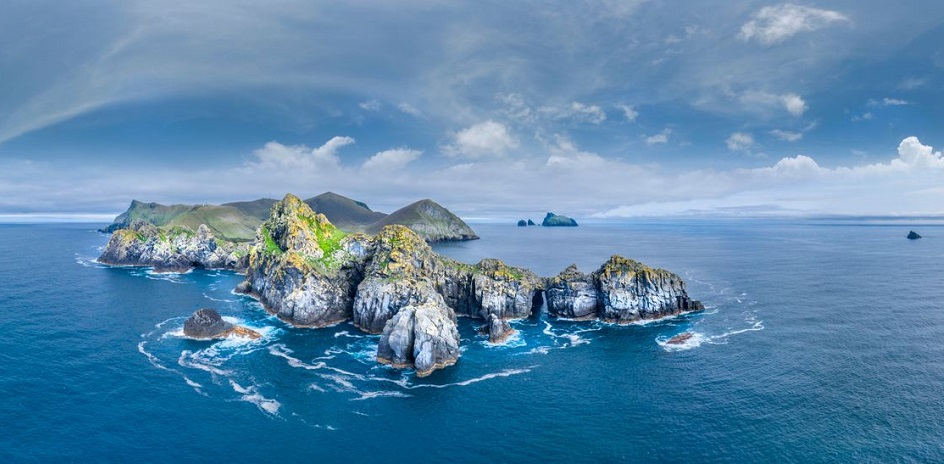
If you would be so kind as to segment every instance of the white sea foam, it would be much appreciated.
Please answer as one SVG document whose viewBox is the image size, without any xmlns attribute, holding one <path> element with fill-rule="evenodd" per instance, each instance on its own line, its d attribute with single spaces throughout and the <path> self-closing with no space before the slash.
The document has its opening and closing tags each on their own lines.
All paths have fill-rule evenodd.
<svg viewBox="0 0 944 464">
<path fill-rule="evenodd" d="M 215 298 L 210 296 L 205 292 L 203 292 L 202 295 L 209 300 L 216 302 L 234 303 L 238 301 L 236 300 Z"/>
<path fill-rule="evenodd" d="M 261 410 L 272 415 L 278 415 L 278 412 L 281 407 L 281 403 L 273 399 L 267 398 L 260 394 L 256 385 L 252 385 L 248 387 L 243 387 L 231 379 L 229 381 L 234 391 L 240 394 L 240 400 L 249 402 L 254 404 Z"/>
<path fill-rule="evenodd" d="M 361 401 L 375 398 L 384 397 L 391 397 L 404 398 L 413 396 L 401 392 L 393 391 L 371 391 L 367 392 L 360 392 L 360 396 L 356 398 L 353 398 L 349 401 Z"/>
</svg>

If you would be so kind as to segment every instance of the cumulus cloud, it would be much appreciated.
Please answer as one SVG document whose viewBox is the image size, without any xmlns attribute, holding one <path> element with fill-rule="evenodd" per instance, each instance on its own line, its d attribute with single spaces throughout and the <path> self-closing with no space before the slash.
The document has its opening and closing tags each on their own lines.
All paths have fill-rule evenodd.
<svg viewBox="0 0 944 464">
<path fill-rule="evenodd" d="M 632 122 L 636 122 L 635 121 L 639 114 L 637 110 L 633 106 L 624 104 L 617 104 L 616 107 L 622 111 L 624 116 L 628 122 Z"/>
<path fill-rule="evenodd" d="M 749 21 L 742 26 L 738 37 L 745 41 L 755 40 L 767 46 L 781 43 L 799 33 L 814 31 L 825 27 L 833 23 L 850 21 L 847 17 L 839 12 L 788 3 L 764 7 L 754 14 Z"/>
<path fill-rule="evenodd" d="M 780 140 L 784 141 L 793 142 L 801 140 L 803 136 L 803 132 L 798 132 L 786 131 L 778 129 L 773 130 L 769 131 L 770 134 Z"/>
<path fill-rule="evenodd" d="M 487 120 L 464 129 L 455 134 L 453 143 L 442 147 L 444 153 L 450 156 L 462 156 L 472 158 L 477 158 L 506 155 L 509 151 L 519 146 L 519 142 L 510 133 L 505 125 L 491 120 Z"/>
<path fill-rule="evenodd" d="M 387 173 L 401 170 L 409 163 L 417 159 L 422 155 L 422 151 L 402 147 L 400 148 L 387 150 L 377 153 L 363 163 L 362 170 L 380 173 Z"/>
<path fill-rule="evenodd" d="M 672 130 L 671 128 L 664 128 L 660 133 L 646 137 L 645 139 L 645 143 L 651 145 L 660 144 L 664 144 L 668 143 Z"/>
<path fill-rule="evenodd" d="M 588 122 L 592 124 L 600 124 L 606 120 L 606 115 L 599 105 L 589 105 L 575 101 L 569 105 L 563 106 L 547 106 L 540 108 L 540 112 L 548 115 L 555 119 L 570 119 L 581 122 Z"/>
<path fill-rule="evenodd" d="M 309 170 L 314 169 L 335 171 L 340 168 L 340 160 L 337 154 L 338 150 L 345 146 L 354 144 L 356 140 L 350 137 L 335 136 L 322 145 L 313 149 L 303 145 L 286 146 L 277 142 L 268 142 L 261 148 L 254 151 L 256 160 L 252 162 L 251 167 L 256 168 L 286 170 Z"/>
<path fill-rule="evenodd" d="M 741 132 L 734 132 L 725 140 L 728 150 L 735 151 L 750 152 L 756 144 L 752 134 Z"/>
</svg>

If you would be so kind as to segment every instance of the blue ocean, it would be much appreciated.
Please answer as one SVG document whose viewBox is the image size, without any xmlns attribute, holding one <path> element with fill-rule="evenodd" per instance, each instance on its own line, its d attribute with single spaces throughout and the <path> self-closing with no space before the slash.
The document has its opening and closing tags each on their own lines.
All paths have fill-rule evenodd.
<svg viewBox="0 0 944 464">
<path fill-rule="evenodd" d="M 270 316 L 252 299 L 231 292 L 242 277 L 230 272 L 196 271 L 180 275 L 156 275 L 145 269 L 109 268 L 94 262 L 108 237 L 95 231 L 101 224 L 0 225 L 0 462 L 576 462 L 943 462 L 944 451 L 944 226 L 827 221 L 695 221 L 589 222 L 577 228 L 519 228 L 511 224 L 472 224 L 482 240 L 438 245 L 437 251 L 470 263 L 489 256 L 551 276 L 573 263 L 590 272 L 615 253 L 681 274 L 692 297 L 705 302 L 706 312 L 630 327 L 550 320 L 544 313 L 513 324 L 518 332 L 507 345 L 493 346 L 476 332 L 478 321 L 459 319 L 463 354 L 456 365 L 422 379 L 374 362 L 377 339 L 346 323 L 326 329 L 295 329 Z M 261 340 L 192 341 L 181 337 L 184 318 L 201 307 L 213 307 L 230 320 L 262 332 Z M 696 334 L 682 346 L 665 344 L 670 337 L 687 330 Z M 911 228 L 925 236 L 913 242 L 904 238 Z"/>
</svg>

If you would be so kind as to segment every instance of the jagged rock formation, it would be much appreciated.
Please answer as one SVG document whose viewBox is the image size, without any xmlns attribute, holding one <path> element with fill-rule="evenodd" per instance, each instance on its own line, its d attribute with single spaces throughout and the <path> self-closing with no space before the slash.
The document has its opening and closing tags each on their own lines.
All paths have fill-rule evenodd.
<svg viewBox="0 0 944 464">
<path fill-rule="evenodd" d="M 422 237 L 403 225 L 387 225 L 374 236 L 344 233 L 295 196 L 288 195 L 272 208 L 272 216 L 262 224 L 249 254 L 248 278 L 237 290 L 256 296 L 267 309 L 290 323 L 301 326 L 320 327 L 350 319 L 363 331 L 381 335 L 377 356 L 379 361 L 399 367 L 414 367 L 423 374 L 455 362 L 459 355 L 455 317 L 464 316 L 485 320 L 483 331 L 493 343 L 502 343 L 513 331 L 508 321 L 531 316 L 546 294 L 549 311 L 553 316 L 577 319 L 599 319 L 609 322 L 624 323 L 703 309 L 700 303 L 689 299 L 679 276 L 616 255 L 591 275 L 580 273 L 573 265 L 554 278 L 543 278 L 526 269 L 509 266 L 499 260 L 485 259 L 471 266 L 436 254 Z"/>
<path fill-rule="evenodd" d="M 378 362 L 389 364 L 397 368 L 415 368 L 418 376 L 422 377 L 428 375 L 434 370 L 454 364 L 459 358 L 459 336 L 454 313 L 441 299 L 434 297 L 424 303 L 404 307 L 386 323 L 378 345 L 377 358 Z"/>
<path fill-rule="evenodd" d="M 913 231 L 910 231 L 906 238 L 910 240 L 914 240 L 922 238 L 922 236 Z"/>
<path fill-rule="evenodd" d="M 188 228 L 178 227 L 163 229 L 140 220 L 131 223 L 128 228 L 115 230 L 98 261 L 105 264 L 129 266 L 142 266 L 153 267 L 156 272 L 185 272 L 195 267 L 210 269 L 231 269 L 242 270 L 248 267 L 248 244 L 242 244 L 216 239 L 208 227 L 202 224 L 195 233 Z"/>
<path fill-rule="evenodd" d="M 362 277 L 368 237 L 361 235 L 348 235 L 333 226 L 323 215 L 315 213 L 297 197 L 290 195 L 272 207 L 271 217 L 262 224 L 249 254 L 248 283 L 242 289 L 257 297 L 264 306 L 284 320 L 300 326 L 321 327 L 341 322 L 351 317 L 355 290 Z"/>
<path fill-rule="evenodd" d="M 536 224 L 530 219 L 527 220 L 527 225 L 530 226 L 536 226 Z"/>
<path fill-rule="evenodd" d="M 552 212 L 548 212 L 542 223 L 542 226 L 549 227 L 569 227 L 578 226 L 577 222 L 573 219 L 569 217 L 561 215 L 556 215 Z"/>
<path fill-rule="evenodd" d="M 244 327 L 238 326 L 223 320 L 219 313 L 215 310 L 210 308 L 204 308 L 196 311 L 185 321 L 183 330 L 185 337 L 200 339 L 215 339 L 224 338 L 230 335 L 234 335 L 254 339 L 259 339 L 262 335 L 253 330 Z"/>
<path fill-rule="evenodd" d="M 559 275 L 549 280 L 547 292 L 548 312 L 558 317 L 577 319 L 599 319 L 606 322 L 623 324 L 644 320 L 656 319 L 691 311 L 696 311 L 704 309 L 701 303 L 689 299 L 683 282 L 679 276 L 664 270 L 651 268 L 633 260 L 615 255 L 591 275 L 580 273 L 573 264 Z"/>
</svg>

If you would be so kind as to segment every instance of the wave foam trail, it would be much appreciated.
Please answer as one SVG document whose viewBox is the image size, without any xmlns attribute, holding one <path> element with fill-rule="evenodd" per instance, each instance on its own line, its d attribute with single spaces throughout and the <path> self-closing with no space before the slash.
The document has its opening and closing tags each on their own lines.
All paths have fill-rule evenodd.
<svg viewBox="0 0 944 464">
<path fill-rule="evenodd" d="M 201 294 L 209 300 L 216 302 L 233 303 L 237 302 L 237 300 L 227 299 L 223 299 L 215 298 L 210 296 L 206 293 L 205 292 Z"/>
<path fill-rule="evenodd" d="M 267 398 L 262 395 L 258 392 L 258 386 L 254 385 L 247 387 L 243 387 L 231 379 L 229 381 L 234 391 L 240 394 L 240 400 L 254 404 L 262 411 L 272 415 L 278 415 L 278 412 L 281 407 L 281 403 L 273 399 Z"/>
</svg>

